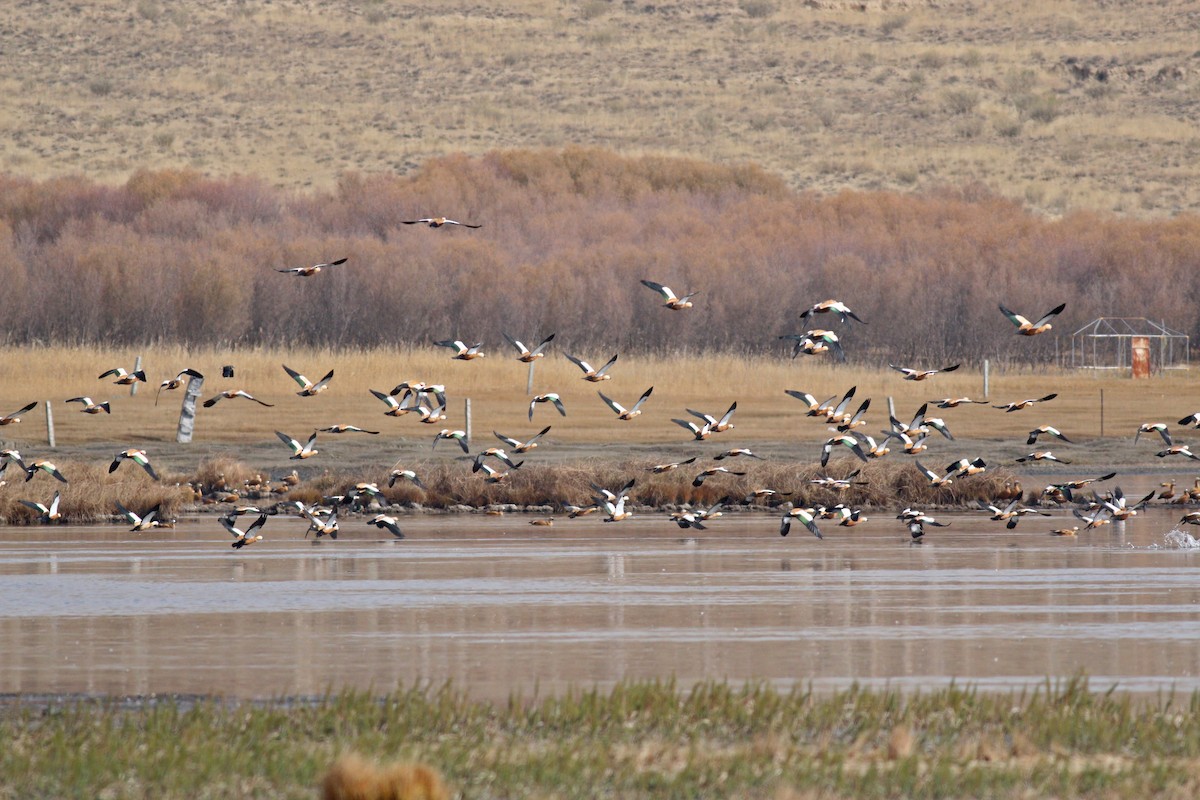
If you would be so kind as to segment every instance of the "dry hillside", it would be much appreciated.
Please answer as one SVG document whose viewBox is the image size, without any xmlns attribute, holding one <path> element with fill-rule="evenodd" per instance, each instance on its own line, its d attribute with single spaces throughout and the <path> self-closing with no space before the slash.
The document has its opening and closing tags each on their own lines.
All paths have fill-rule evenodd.
<svg viewBox="0 0 1200 800">
<path fill-rule="evenodd" d="M 192 167 L 215 176 L 250 173 L 282 187 L 330 187 L 343 171 L 408 172 L 435 155 L 516 147 L 599 145 L 625 153 L 681 154 L 726 163 L 756 162 L 800 189 L 910 189 L 981 182 L 993 191 L 1053 214 L 1080 207 L 1156 217 L 1200 207 L 1196 6 L 1182 2 L 895 2 L 820 0 L 508 0 L 502 3 L 455 0 L 421 4 L 370 0 L 91 0 L 27 0 L 7 5 L 0 26 L 4 68 L 0 75 L 0 172 L 37 178 L 70 173 L 121 183 L 137 168 Z"/>
</svg>

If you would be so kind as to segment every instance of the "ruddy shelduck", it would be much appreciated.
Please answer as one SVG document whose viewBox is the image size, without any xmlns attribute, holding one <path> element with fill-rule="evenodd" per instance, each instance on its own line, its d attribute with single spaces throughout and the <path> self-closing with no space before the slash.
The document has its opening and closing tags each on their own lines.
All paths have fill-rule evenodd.
<svg viewBox="0 0 1200 800">
<path fill-rule="evenodd" d="M 1007 308 L 1003 304 L 999 304 L 999 309 L 1017 328 L 1017 335 L 1030 336 L 1037 335 L 1048 331 L 1052 328 L 1051 319 L 1062 312 L 1065 308 L 1066 303 L 1062 303 L 1044 315 L 1035 322 L 1031 322 L 1023 316 L 1015 313 Z"/>
</svg>

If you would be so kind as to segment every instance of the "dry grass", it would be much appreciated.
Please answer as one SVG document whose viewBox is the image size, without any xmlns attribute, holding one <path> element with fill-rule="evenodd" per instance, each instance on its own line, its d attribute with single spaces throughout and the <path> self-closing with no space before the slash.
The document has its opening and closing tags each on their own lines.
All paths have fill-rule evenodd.
<svg viewBox="0 0 1200 800">
<path fill-rule="evenodd" d="M 60 464 L 73 482 L 64 493 L 65 509 L 74 521 L 110 512 L 113 496 L 134 510 L 175 498 L 126 494 L 153 487 L 140 471 L 128 464 L 110 476 L 103 472 L 115 452 L 133 444 L 147 449 L 167 483 L 194 479 L 211 488 L 221 474 L 234 489 L 256 476 L 276 480 L 297 468 L 305 482 L 292 496 L 310 501 L 344 492 L 364 479 L 384 485 L 394 463 L 417 470 L 428 487 L 427 493 L 402 480 L 384 494 L 389 502 L 427 506 L 586 503 L 591 482 L 616 487 L 632 476 L 639 480 L 635 500 L 647 504 L 709 503 L 764 487 L 796 492 L 796 502 L 892 505 L 896 502 L 955 503 L 991 496 L 1012 473 L 998 469 L 1035 448 L 1023 444 L 1028 431 L 1044 422 L 1055 425 L 1077 443 L 1046 445 L 1084 471 L 1132 465 L 1142 468 L 1186 469 L 1186 465 L 1155 460 L 1158 438 L 1130 446 L 1138 424 L 1155 418 L 1174 422 L 1192 411 L 1198 380 L 1183 370 L 1137 382 L 1107 374 L 1042 371 L 992 372 L 991 389 L 995 403 L 1059 392 L 1058 399 L 1015 414 L 980 405 L 938 412 L 958 438 L 951 442 L 935 436 L 922 462 L 936 470 L 961 457 L 985 456 L 993 470 L 988 476 L 956 482 L 954 491 L 932 492 L 902 454 L 863 467 L 869 485 L 839 498 L 807 483 L 815 474 L 827 426 L 803 415 L 804 407 L 783 389 L 802 389 L 823 399 L 857 385 L 856 403 L 871 397 L 867 431 L 874 434 L 886 426 L 886 397 L 893 396 L 898 417 L 907 420 L 922 402 L 946 396 L 980 396 L 982 377 L 968 366 L 919 384 L 902 380 L 898 374 L 784 358 L 681 355 L 673 358 L 621 357 L 604 387 L 607 394 L 632 399 L 651 383 L 656 387 L 640 418 L 619 422 L 573 365 L 556 353 L 536 367 L 534 391 L 561 391 L 568 417 L 540 405 L 531 424 L 527 418 L 526 367 L 504 356 L 468 363 L 452 361 L 440 347 L 356 352 L 311 351 L 185 351 L 174 347 L 141 351 L 152 381 L 190 365 L 207 374 L 205 397 L 227 383 L 219 378 L 221 363 L 234 363 L 240 385 L 277 406 L 267 409 L 245 401 L 224 401 L 198 414 L 195 443 L 181 446 L 172 441 L 180 394 L 154 405 L 154 393 L 144 388 L 133 398 L 114 386 L 112 416 L 84 416 L 61 402 L 64 396 L 110 387 L 94 377 L 110 365 L 133 363 L 134 351 L 95 352 L 68 348 L 10 349 L 2 355 L 5 372 L 0 407 L 18 407 L 34 398 L 54 397 Z M 450 442 L 431 448 L 436 429 L 461 427 L 465 399 L 472 399 L 473 453 L 495 444 L 493 429 L 524 440 L 548 424 L 553 429 L 505 484 L 491 485 L 469 471 L 469 459 Z M 387 390 L 400 380 L 446 383 L 451 419 L 430 427 L 408 417 L 389 418 L 367 388 Z M 301 439 L 315 428 L 343 422 L 383 431 L 378 436 L 321 434 L 316 458 L 296 463 L 273 433 L 277 428 Z M 735 429 L 698 443 L 670 420 L 693 408 L 719 415 L 736 399 Z M 46 454 L 39 410 L 2 433 L 28 459 Z M 8 519 L 33 518 L 14 503 L 21 497 L 47 502 L 54 491 L 46 478 L 25 485 L 18 478 L 0 491 Z M 337 369 L 329 390 L 314 398 L 301 398 L 280 366 L 283 361 L 309 372 Z M 713 476 L 697 490 L 690 481 L 719 451 L 748 446 L 767 460 L 733 459 L 722 463 L 746 476 Z M 838 448 L 827 473 L 841 477 L 860 464 Z M 699 462 L 661 476 L 646 471 L 651 465 L 695 456 Z M 94 484 L 110 494 L 85 497 L 76 493 Z M 1099 437 L 1100 392 L 1104 392 L 1105 437 Z M 52 378 L 43 367 L 47 362 L 61 365 Z"/>
<path fill-rule="evenodd" d="M 630 152 L 688 153 L 721 162 L 756 161 L 802 188 L 915 188 L 978 181 L 1053 213 L 1084 206 L 1154 216 L 1200 207 L 1200 182 L 1194 181 L 1199 136 L 1188 109 L 1195 100 L 1194 34 L 1185 2 L 1098 5 L 1077 0 L 1048 5 L 1016 0 L 984 4 L 820 2 L 566 3 L 520 0 L 484 7 L 468 0 L 416 6 L 338 0 L 224 4 L 141 2 L 135 14 L 126 1 L 23 4 L 9 10 L 15 58 L 0 80 L 1 169 L 36 176 L 78 172 L 119 182 L 137 167 L 190 165 L 213 173 L 257 173 L 282 186 L 330 186 L 345 169 L 402 173 L 436 155 L 496 148 L 599 144 Z M 978 101 L 944 103 L 967 88 Z M 990 124 L 997 114 L 1021 123 Z"/>
<path fill-rule="evenodd" d="M 191 499 L 191 493 L 173 482 L 155 483 L 140 469 L 125 465 L 110 475 L 105 466 L 71 460 L 55 462 L 68 481 L 66 485 L 40 472 L 28 483 L 10 467 L 8 483 L 0 486 L 0 525 L 21 525 L 36 524 L 40 518 L 38 512 L 22 504 L 23 499 L 49 506 L 56 491 L 61 491 L 60 511 L 65 523 L 91 523 L 117 514 L 116 502 L 141 515 L 155 506 L 161 506 L 159 519 L 166 519 L 178 513 Z"/>
<path fill-rule="evenodd" d="M 440 798 L 448 794 L 432 769 L 418 766 L 377 770 L 363 758 L 434 765 L 464 797 L 621 798 L 747 798 L 751 800 L 980 797 L 1013 800 L 1032 798 L 1190 798 L 1196 795 L 1200 745 L 1196 695 L 1134 701 L 1127 695 L 1092 691 L 1084 678 L 1046 682 L 1045 688 L 1021 694 L 987 693 L 956 687 L 918 694 L 852 688 L 823 697 L 801 687 L 787 693 L 762 684 L 623 682 L 609 689 L 581 688 L 556 696 L 512 699 L 506 704 L 475 703 L 459 688 L 399 688 L 383 696 L 355 691 L 258 705 L 153 697 L 139 701 L 51 701 L 43 707 L 13 707 L 0 713 L 0 792 L 13 797 L 232 797 L 311 798 L 325 773 L 324 797 L 361 800 Z M 351 749 L 363 755 L 325 772 L 339 754 Z"/>
<path fill-rule="evenodd" d="M 858 386 L 854 404 L 871 397 L 868 433 L 886 427 L 886 399 L 893 397 L 897 416 L 907 420 L 922 402 L 948 396 L 982 397 L 982 374 L 974 364 L 920 383 L 903 380 L 897 372 L 843 366 L 817 359 L 791 361 L 785 357 L 682 354 L 671 357 L 622 355 L 604 384 L 583 382 L 579 370 L 556 351 L 535 366 L 533 392 L 560 392 L 569 416 L 561 417 L 548 405 L 539 405 L 528 421 L 527 368 L 498 348 L 488 358 L 471 362 L 453 361 L 445 348 L 423 347 L 340 352 L 309 349 L 220 351 L 174 347 L 105 350 L 65 348 L 8 348 L 1 353 L 0 411 L 51 398 L 59 447 L 173 442 L 181 394 L 164 392 L 156 407 L 154 386 L 141 386 L 136 396 L 95 376 L 110 366 L 131 365 L 139 353 L 152 384 L 190 365 L 206 375 L 203 398 L 229 387 L 242 387 L 276 407 L 267 409 L 244 400 L 222 401 L 210 409 L 198 409 L 195 443 L 229 448 L 226 455 L 238 460 L 238 445 L 273 441 L 283 457 L 288 453 L 273 437 L 277 428 L 298 437 L 320 427 L 342 422 L 384 432 L 377 438 L 359 434 L 323 435 L 333 454 L 339 444 L 357 439 L 384 450 L 399 442 L 431 444 L 437 429 L 463 427 L 464 400 L 471 399 L 474 434 L 479 442 L 492 441 L 492 429 L 522 439 L 551 424 L 550 444 L 534 452 L 539 459 L 556 444 L 595 446 L 598 457 L 612 447 L 689 444 L 688 433 L 669 421 L 691 408 L 719 415 L 736 400 L 735 430 L 693 445 L 704 453 L 748 443 L 811 450 L 828 436 L 825 425 L 803 416 L 804 404 L 784 394 L 785 389 L 804 390 L 822 399 Z M 1137 383 L 1110 372 L 1012 369 L 992 369 L 990 390 L 994 404 L 1058 392 L 1057 400 L 1012 414 L 980 405 L 932 412 L 944 417 L 956 436 L 966 439 L 1016 439 L 1045 421 L 1084 441 L 1100 436 L 1100 393 L 1104 393 L 1106 437 L 1130 438 L 1141 422 L 1160 418 L 1172 422 L 1194 411 L 1200 380 L 1188 370 L 1171 371 Z M 385 406 L 369 394 L 370 387 L 386 392 L 405 379 L 446 385 L 449 419 L 436 425 L 420 425 L 412 414 L 399 418 L 384 417 Z M 36 452 L 44 441 L 44 417 L 38 408 L 17 425 L 0 428 L 0 438 Z M 280 364 L 285 363 L 308 374 L 337 370 L 328 390 L 315 398 L 301 398 Z M 651 384 L 656 388 L 637 419 L 622 423 L 597 397 L 598 388 L 629 405 Z M 112 401 L 112 415 L 83 415 L 62 400 L 81 393 Z M 235 365 L 236 379 L 221 379 L 221 365 Z M 457 451 L 443 442 L 436 452 Z"/>
</svg>

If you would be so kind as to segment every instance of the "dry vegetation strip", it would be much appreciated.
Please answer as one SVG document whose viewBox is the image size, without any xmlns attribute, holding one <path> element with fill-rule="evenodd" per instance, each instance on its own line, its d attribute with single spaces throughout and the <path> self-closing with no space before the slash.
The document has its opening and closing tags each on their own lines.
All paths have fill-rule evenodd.
<svg viewBox="0 0 1200 800">
<path fill-rule="evenodd" d="M 1082 212 L 1051 222 L 986 192 L 796 194 L 764 170 L 658 157 L 622 157 L 604 149 L 564 148 L 433 159 L 410 177 L 344 175 L 336 188 L 292 194 L 249 178 L 208 179 L 193 171 L 140 172 L 116 188 L 73 177 L 40 182 L 0 177 L 0 332 L 11 343 L 129 344 L 154 342 L 212 346 L 361 347 L 411 345 L 449 338 L 485 342 L 496 357 L 506 350 L 501 332 L 535 342 L 554 332 L 557 346 L 593 360 L 621 352 L 788 353 L 779 336 L 805 329 L 798 313 L 826 297 L 839 297 L 870 324 L 841 326 L 821 316 L 809 324 L 837 328 L 851 362 L 877 365 L 987 359 L 1046 364 L 1067 350 L 1066 334 L 1099 316 L 1150 316 L 1186 333 L 1200 334 L 1200 217 L 1143 222 Z M 1068 306 L 1049 335 L 1017 340 L 998 303 L 1035 318 L 1064 300 Z M 672 313 L 639 281 L 645 277 L 697 295 L 694 309 Z M 440 212 L 485 226 L 477 230 L 402 225 L 404 221 Z M 275 271 L 343 257 L 348 263 L 303 279 Z"/>
<path fill-rule="evenodd" d="M 654 2 L 510 0 L 502 4 L 455 0 L 420 4 L 366 0 L 276 0 L 270 3 L 145 0 L 13 3 L 6 13 L 6 69 L 0 80 L 0 169 L 34 177 L 80 173 L 119 183 L 137 168 L 187 165 L 217 174 L 257 174 L 276 185 L 330 187 L 344 171 L 403 172 L 449 152 L 578 144 L 611 146 L 627 152 L 687 153 L 726 163 L 754 160 L 800 188 L 912 189 L 974 181 L 1053 213 L 1085 207 L 1161 216 L 1198 208 L 1195 34 L 1190 4 L 1007 0 L 985 3 L 748 0 L 661 0 Z"/>
<path fill-rule="evenodd" d="M 742 498 L 757 487 L 793 492 L 797 502 L 893 505 L 897 502 L 954 503 L 994 497 L 1005 481 L 1026 471 L 1013 461 L 1034 449 L 1024 443 L 1029 430 L 1052 423 L 1077 443 L 1051 445 L 1060 456 L 1074 462 L 1069 472 L 1120 468 L 1180 470 L 1181 485 L 1192 484 L 1187 464 L 1154 458 L 1161 445 L 1157 435 L 1130 442 L 1140 423 L 1154 418 L 1172 422 L 1195 410 L 1198 382 L 1189 372 L 1173 372 L 1144 382 L 1044 370 L 994 371 L 991 396 L 996 403 L 1059 392 L 1057 400 L 1011 414 L 984 405 L 939 411 L 957 440 L 934 436 L 923 462 L 938 471 L 959 458 L 985 457 L 992 469 L 986 477 L 957 481 L 952 490 L 932 491 L 901 453 L 863 467 L 866 484 L 841 495 L 811 487 L 827 425 L 804 415 L 804 406 L 783 390 L 807 390 L 823 399 L 857 386 L 856 403 L 870 397 L 867 432 L 878 438 L 886 423 L 886 397 L 893 396 L 898 416 L 907 420 L 922 402 L 946 396 L 979 395 L 983 378 L 968 366 L 920 384 L 902 380 L 898 373 L 780 356 L 683 355 L 667 358 L 632 354 L 621 359 L 604 391 L 621 398 L 657 384 L 640 418 L 619 422 L 569 361 L 556 352 L 536 367 L 534 391 L 560 390 L 569 416 L 541 407 L 528 422 L 527 367 L 502 355 L 470 363 L 453 361 L 445 349 L 432 347 L 344 351 L 319 349 L 217 351 L 169 346 L 131 349 L 11 348 L 1 351 L 0 409 L 7 413 L 35 400 L 52 401 L 59 450 L 47 451 L 41 407 L 0 431 L 4 444 L 19 448 L 26 460 L 51 455 L 71 481 L 66 487 L 43 475 L 27 483 L 12 467 L 0 489 L 0 517 L 12 522 L 33 522 L 37 515 L 19 504 L 21 498 L 46 503 L 61 488 L 68 521 L 91 521 L 113 513 L 116 500 L 138 512 L 163 502 L 165 514 L 178 513 L 192 495 L 175 484 L 193 480 L 210 489 L 221 479 L 250 499 L 243 482 L 276 484 L 295 467 L 305 482 L 293 495 L 311 501 L 323 495 L 343 494 L 360 480 L 385 484 L 393 464 L 417 470 L 429 492 L 402 482 L 384 492 L 387 501 L 428 506 L 587 503 L 591 481 L 615 487 L 636 476 L 636 502 L 657 505 Z M 193 445 L 173 442 L 181 394 L 144 387 L 135 395 L 96 376 L 111 366 L 131 363 L 140 353 L 153 383 L 190 365 L 206 374 L 204 397 L 225 387 L 244 386 L 276 407 L 267 409 L 240 399 L 198 411 Z M 472 398 L 473 453 L 499 444 L 492 431 L 526 439 L 549 424 L 551 431 L 506 485 L 486 485 L 453 442 L 431 447 L 437 429 L 464 427 L 464 399 Z M 385 406 L 367 392 L 415 379 L 447 385 L 450 419 L 433 426 L 384 415 Z M 735 429 L 699 443 L 670 420 L 693 408 L 719 414 L 736 399 Z M 334 423 L 351 423 L 380 434 L 319 434 L 317 457 L 293 462 L 274 430 L 300 437 Z M 747 446 L 767 460 L 734 459 L 722 462 L 746 476 L 717 476 L 696 489 L 690 481 L 717 453 Z M 281 363 L 315 374 L 336 370 L 328 390 L 314 398 L 299 398 Z M 165 480 L 158 486 L 133 464 L 105 473 L 117 450 L 143 446 Z M 78 393 L 112 401 L 112 415 L 87 416 L 63 400 Z M 839 477 L 862 465 L 839 447 L 827 473 Z M 697 456 L 698 462 L 662 476 L 650 475 L 648 466 Z M 1105 393 L 1105 438 L 1099 438 L 1100 391 Z M 219 378 L 224 363 L 235 364 L 236 381 Z"/>
<path fill-rule="evenodd" d="M 793 798 L 988 797 L 1184 798 L 1196 796 L 1200 756 L 1196 697 L 1143 702 L 1089 691 L 1086 681 L 1075 678 L 1023 695 L 983 695 L 956 687 L 917 695 L 853 689 L 823 697 L 799 690 L 787 694 L 762 685 L 625 683 L 608 690 L 580 690 L 545 699 L 514 699 L 502 707 L 474 701 L 454 689 L 401 689 L 380 697 L 350 691 L 317 699 L 252 706 L 191 699 L 134 703 L 53 701 L 38 707 L 11 706 L 0 711 L 0 797 L 311 797 L 321 774 L 341 752 L 356 751 L 372 759 L 424 762 L 440 770 L 461 797 Z"/>
</svg>

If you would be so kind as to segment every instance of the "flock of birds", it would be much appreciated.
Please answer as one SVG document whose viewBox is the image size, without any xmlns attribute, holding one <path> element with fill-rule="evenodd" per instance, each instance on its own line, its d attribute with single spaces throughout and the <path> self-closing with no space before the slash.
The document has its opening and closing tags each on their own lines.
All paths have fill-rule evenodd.
<svg viewBox="0 0 1200 800">
<path fill-rule="evenodd" d="M 893 450 L 916 456 L 926 452 L 930 435 L 955 439 L 945 419 L 928 414 L 930 405 L 946 410 L 989 401 L 950 396 L 923 403 L 907 423 L 889 414 L 890 427 L 877 439 L 864 431 L 870 398 L 852 408 L 857 386 L 822 401 L 806 391 L 785 390 L 806 407 L 805 414 L 826 424 L 832 434 L 822 445 L 819 462 L 824 469 L 838 447 L 864 462 L 887 456 Z M 1012 530 L 1024 515 L 1048 515 L 1043 504 L 1079 503 L 1072 511 L 1085 530 L 1128 519 L 1156 497 L 1175 503 L 1200 502 L 1200 478 L 1192 489 L 1175 493 L 1174 482 L 1131 503 L 1117 486 L 1110 492 L 1082 494 L 1084 487 L 1116 477 L 1112 472 L 1101 477 L 1050 484 L 1027 504 L 1019 482 L 1009 482 L 993 503 L 979 501 L 980 508 Z M 288 510 L 306 519 L 314 536 L 338 538 L 338 507 L 378 511 L 382 492 L 377 484 L 363 482 L 347 494 L 310 505 L 291 499 L 266 509 L 251 505 L 236 506 L 219 520 L 233 538 L 232 547 L 238 549 L 263 540 L 262 529 L 269 516 Z M 433 435 L 432 447 L 451 441 L 470 457 L 472 471 L 490 483 L 503 483 L 525 462 L 514 458 L 532 452 L 552 427 L 548 425 L 524 440 L 493 432 L 503 447 L 487 447 L 472 455 L 464 430 L 442 428 Z M 844 504 L 803 506 L 782 499 L 789 494 L 764 487 L 753 490 L 743 501 L 781 503 L 779 534 L 786 537 L 795 521 L 822 539 L 821 521 L 850 528 L 867 520 L 862 511 Z M 445 385 L 405 381 L 386 393 L 370 389 L 392 418 L 414 413 L 422 423 L 437 424 L 447 420 Z M 605 522 L 619 522 L 633 517 L 631 497 L 636 481 L 632 478 L 616 490 L 591 484 L 595 493 L 587 505 L 562 504 L 571 518 L 599 514 Z M 718 415 L 687 408 L 688 417 L 671 420 L 698 442 L 733 429 L 737 402 Z M 793 342 L 792 357 L 831 354 L 844 361 L 841 339 L 835 331 L 816 327 L 778 338 Z M 916 459 L 914 468 L 936 489 L 987 471 L 983 458 L 960 458 L 937 471 Z M 16 449 L 0 450 L 0 486 L 10 465 L 22 471 L 27 483 L 41 472 L 65 484 L 69 480 L 49 459 L 24 459 Z M 316 457 L 318 434 L 379 433 L 346 423 L 316 429 L 305 440 L 275 431 L 295 461 Z M 732 499 L 727 497 L 705 508 L 684 508 L 669 515 L 679 527 L 704 530 Z M 999 305 L 1020 336 L 1035 336 L 1049 331 L 1064 302 L 1034 321 Z M 807 325 L 820 314 L 836 317 L 842 325 L 865 322 L 842 301 L 831 299 L 815 304 L 799 316 Z M 139 513 L 116 503 L 117 512 L 137 531 L 173 526 L 176 521 L 162 518 L 159 506 Z M 1157 434 L 1167 446 L 1156 455 L 1200 459 L 1185 446 L 1174 442 L 1165 422 L 1142 423 L 1135 436 Z M 671 312 L 689 310 L 698 291 L 679 294 L 663 283 L 641 280 Z M 598 366 L 564 351 L 588 383 L 609 382 L 620 355 L 615 354 Z M 917 543 L 930 527 L 946 526 L 918 508 L 906 508 L 896 516 Z M 636 419 L 654 391 L 651 385 L 629 406 L 600 391 L 599 398 L 621 422 Z M 335 376 L 332 368 L 316 382 L 283 364 L 300 397 L 315 397 L 326 390 Z M 555 336 L 549 335 L 532 347 L 504 332 L 520 363 L 530 364 L 545 357 Z M 116 454 L 109 467 L 111 473 L 130 460 L 156 481 L 160 479 L 144 449 L 129 448 Z M 469 361 L 485 357 L 484 344 L 447 339 L 434 343 L 453 351 L 452 359 Z M 837 496 L 857 484 L 858 469 L 841 479 L 824 475 L 810 481 Z M 959 368 L 958 363 L 931 370 L 891 364 L 907 381 L 924 381 Z M 560 393 L 550 392 L 532 396 L 527 411 L 531 423 L 538 405 L 548 404 L 564 417 L 568 414 Z M 48 503 L 20 500 L 45 522 L 61 520 L 59 493 Z M 240 388 L 222 390 L 202 403 L 208 409 L 223 400 L 245 399 L 266 407 L 273 406 Z M 117 367 L 99 375 L 125 386 L 148 381 L 145 372 Z M 719 463 L 699 469 L 691 483 L 696 487 L 719 476 L 747 474 Z M 203 375 L 190 367 L 161 382 L 156 395 L 178 389 Z M 277 271 L 306 279 L 349 261 L 343 259 Z M 1044 423 L 1029 431 L 1027 443 L 1035 446 L 1043 436 L 1071 444 L 1071 440 L 1055 427 Z M 1056 393 L 1019 400 L 992 406 L 1010 413 L 1055 400 Z M 423 490 L 425 486 L 415 471 L 396 464 L 389 473 L 388 487 L 404 480 Z M 111 414 L 111 404 L 80 395 L 65 402 L 79 403 L 84 414 Z M 366 522 L 404 539 L 397 518 L 376 512 Z M 715 454 L 712 461 L 729 463 L 761 457 L 741 446 Z M 1070 463 L 1048 450 L 1036 449 L 1016 461 Z M 657 475 L 694 465 L 697 456 L 645 468 Z M 403 221 L 438 228 L 445 226 L 482 227 L 441 217 Z M 36 401 L 0 418 L 0 426 L 11 425 L 36 407 Z M 1179 522 L 1200 525 L 1200 511 L 1189 511 Z M 1199 412 L 1178 421 L 1200 429 Z M 1053 530 L 1054 535 L 1073 536 L 1079 525 Z M 553 525 L 553 517 L 538 517 L 530 524 Z M 299 482 L 295 470 L 281 489 Z"/>
</svg>

